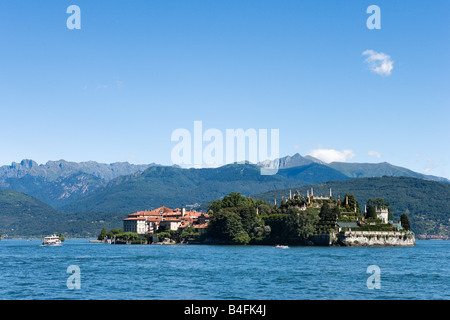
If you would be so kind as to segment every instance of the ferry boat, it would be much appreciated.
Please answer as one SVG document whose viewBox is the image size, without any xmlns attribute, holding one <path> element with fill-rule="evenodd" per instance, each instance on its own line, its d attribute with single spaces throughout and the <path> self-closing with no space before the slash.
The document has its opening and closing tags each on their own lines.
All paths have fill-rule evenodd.
<svg viewBox="0 0 450 320">
<path fill-rule="evenodd" d="M 59 237 L 55 234 L 53 234 L 53 235 L 45 237 L 44 238 L 42 245 L 47 246 L 60 246 L 62 243 Z"/>
<path fill-rule="evenodd" d="M 290 248 L 286 245 L 276 245 L 276 248 L 280 248 L 285 249 Z"/>
</svg>

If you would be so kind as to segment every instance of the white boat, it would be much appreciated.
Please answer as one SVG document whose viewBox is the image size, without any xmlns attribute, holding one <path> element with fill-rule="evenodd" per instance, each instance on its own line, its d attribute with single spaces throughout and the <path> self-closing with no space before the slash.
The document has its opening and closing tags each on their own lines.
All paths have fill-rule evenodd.
<svg viewBox="0 0 450 320">
<path fill-rule="evenodd" d="M 280 248 L 285 249 L 290 248 L 286 245 L 276 245 L 276 248 Z"/>
<path fill-rule="evenodd" d="M 62 243 L 60 239 L 57 235 L 53 234 L 53 235 L 45 237 L 44 238 L 42 245 L 47 246 L 60 246 Z"/>
</svg>

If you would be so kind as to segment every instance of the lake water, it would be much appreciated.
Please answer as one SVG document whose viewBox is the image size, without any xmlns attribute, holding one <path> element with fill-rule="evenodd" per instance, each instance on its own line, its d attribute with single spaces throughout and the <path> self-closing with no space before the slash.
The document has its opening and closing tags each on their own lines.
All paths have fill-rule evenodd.
<svg viewBox="0 0 450 320">
<path fill-rule="evenodd" d="M 76 239 L 68 240 L 60 247 L 43 247 L 40 240 L 6 239 L 0 241 L 0 299 L 84 299 L 143 299 L 192 300 L 203 299 L 212 300 L 233 299 L 260 300 L 349 299 L 450 299 L 450 241 L 417 241 L 416 247 L 406 248 L 308 247 L 293 247 L 283 249 L 267 246 L 217 246 L 195 245 L 111 245 L 91 243 L 86 240 Z M 367 280 L 371 275 L 366 269 L 372 265 L 378 266 L 380 271 L 380 289 L 368 289 Z M 67 273 L 67 268 L 72 265 L 78 266 L 80 271 L 79 289 L 68 289 L 67 279 L 72 275 Z"/>
</svg>

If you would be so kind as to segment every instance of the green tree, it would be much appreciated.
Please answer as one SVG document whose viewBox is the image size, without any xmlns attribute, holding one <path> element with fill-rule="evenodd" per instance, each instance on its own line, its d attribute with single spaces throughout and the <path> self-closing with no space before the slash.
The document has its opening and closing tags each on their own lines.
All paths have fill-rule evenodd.
<svg viewBox="0 0 450 320">
<path fill-rule="evenodd" d="M 282 214 L 278 213 L 276 214 L 272 214 L 265 216 L 261 217 L 264 221 L 265 226 L 269 227 L 270 229 L 270 235 L 273 237 L 281 237 L 283 236 L 283 232 L 285 228 L 285 219 L 284 221 L 285 214 Z"/>
<path fill-rule="evenodd" d="M 172 235 L 173 234 L 169 231 L 160 231 L 162 232 L 158 232 L 156 235 L 159 239 L 159 241 L 161 241 L 165 239 L 165 238 L 170 239 L 171 239 Z"/>
<path fill-rule="evenodd" d="M 208 207 L 208 210 L 212 210 L 213 212 L 217 212 L 221 209 L 225 208 L 246 207 L 251 207 L 255 208 L 256 206 L 256 202 L 253 198 L 249 197 L 242 196 L 241 193 L 240 193 L 233 192 L 228 195 L 224 196 L 224 198 L 220 200 L 215 200 L 210 203 Z"/>
<path fill-rule="evenodd" d="M 366 220 L 367 218 L 371 218 L 376 219 L 377 218 L 376 207 L 372 205 L 369 205 L 367 208 L 367 212 L 365 216 Z"/>
<path fill-rule="evenodd" d="M 303 211 L 297 208 L 289 208 L 287 215 L 286 223 L 287 222 L 286 228 L 289 232 L 288 236 L 290 237 L 306 239 L 310 236 L 314 234 L 317 224 L 319 221 L 319 216 L 316 211 L 309 209 Z"/>
<path fill-rule="evenodd" d="M 336 221 L 337 219 L 340 215 L 340 211 L 338 206 L 336 205 L 332 210 L 330 207 L 328 201 L 324 201 L 320 211 L 319 213 L 319 217 L 321 221 Z"/>
<path fill-rule="evenodd" d="M 240 208 L 236 208 L 236 211 L 239 215 L 240 216 L 243 229 L 248 233 L 250 232 L 254 225 L 256 221 L 257 216 L 256 213 L 256 209 L 253 207 L 238 207 Z"/>
<path fill-rule="evenodd" d="M 133 232 L 122 232 L 124 233 L 119 233 L 115 234 L 115 235 L 117 239 L 129 240 L 134 241 L 132 240 L 136 240 L 140 237 L 139 236 L 137 233 Z"/>
<path fill-rule="evenodd" d="M 99 234 L 97 239 L 99 240 L 103 240 L 107 235 L 107 229 L 104 227 L 103 227 L 100 234 Z"/>
<path fill-rule="evenodd" d="M 319 216 L 321 220 L 329 220 L 331 212 L 330 208 L 329 207 L 328 201 L 324 201 L 324 202 L 322 206 L 320 211 Z"/>
<path fill-rule="evenodd" d="M 181 233 L 180 236 L 181 238 L 185 238 L 194 233 L 195 233 L 195 229 L 192 225 L 188 225 L 190 226 L 185 227 Z"/>
<path fill-rule="evenodd" d="M 63 233 L 59 233 L 58 236 L 60 241 L 63 242 L 65 241 L 65 237 L 61 234 Z"/>
<path fill-rule="evenodd" d="M 286 201 L 282 201 L 280 207 L 281 211 L 284 212 L 290 207 L 301 207 L 306 204 L 307 204 L 307 200 L 303 198 L 298 194 L 296 194 L 291 198 L 287 198 Z"/>
<path fill-rule="evenodd" d="M 249 235 L 251 239 L 252 240 L 256 242 L 262 241 L 264 238 L 270 234 L 271 230 L 270 226 L 266 226 L 264 221 L 262 217 L 258 217 L 253 225 L 251 231 Z"/>
<path fill-rule="evenodd" d="M 339 207 L 337 204 L 332 210 L 332 216 L 334 220 L 335 220 L 341 216 Z"/>
<path fill-rule="evenodd" d="M 382 198 L 377 198 L 375 199 L 369 199 L 367 200 L 367 204 L 368 206 L 371 205 L 375 206 L 377 208 L 387 207 L 388 208 L 390 207 L 390 203 L 389 202 L 385 202 Z"/>
<path fill-rule="evenodd" d="M 122 229 L 112 229 L 106 234 L 109 239 L 111 239 L 115 237 L 117 238 L 117 236 L 124 233 L 124 230 Z"/>
<path fill-rule="evenodd" d="M 345 194 L 344 200 L 344 204 L 347 211 L 348 212 L 354 212 L 356 207 L 356 211 L 359 212 L 359 205 L 356 200 L 354 195 L 352 194 Z M 346 196 L 348 204 L 346 204 L 345 199 Z"/>
<path fill-rule="evenodd" d="M 241 220 L 241 218 L 234 208 L 224 208 L 212 214 L 208 227 L 208 235 L 212 238 L 228 243 L 237 244 L 245 244 L 249 242 L 250 238 L 247 233 L 244 229 Z"/>
<path fill-rule="evenodd" d="M 234 244 L 236 244 L 245 245 L 249 243 L 251 239 L 249 235 L 243 230 L 239 232 L 238 233 L 232 240 Z"/>
<path fill-rule="evenodd" d="M 263 215 L 267 215 L 273 213 L 274 213 L 274 211 L 272 205 L 260 199 L 259 198 L 256 202 L 256 206 L 258 209 L 258 213 L 260 216 Z"/>
<path fill-rule="evenodd" d="M 389 210 L 388 216 L 388 220 L 394 220 L 394 216 L 393 213 Z"/>
<path fill-rule="evenodd" d="M 409 219 L 407 215 L 406 214 L 402 214 L 400 217 L 400 221 L 402 226 L 405 230 L 410 231 L 411 229 L 411 224 Z"/>
</svg>

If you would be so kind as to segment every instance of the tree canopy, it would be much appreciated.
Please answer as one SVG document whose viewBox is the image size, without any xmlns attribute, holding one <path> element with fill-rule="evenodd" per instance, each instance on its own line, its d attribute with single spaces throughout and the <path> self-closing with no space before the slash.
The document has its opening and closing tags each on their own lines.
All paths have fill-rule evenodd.
<svg viewBox="0 0 450 320">
<path fill-rule="evenodd" d="M 304 200 L 299 197 L 295 197 L 284 202 L 279 207 L 273 206 L 261 200 L 256 201 L 251 198 L 242 196 L 240 193 L 232 193 L 222 199 L 211 202 L 209 208 L 211 215 L 208 230 L 208 235 L 212 238 L 220 242 L 236 244 L 259 243 L 278 240 L 281 242 L 291 240 L 304 240 L 314 233 L 316 225 L 319 219 L 318 211 L 312 210 L 300 210 L 298 207 L 304 204 Z"/>
<path fill-rule="evenodd" d="M 411 224 L 409 219 L 407 215 L 406 214 L 402 214 L 400 217 L 400 221 L 402 226 L 405 230 L 410 231 L 411 229 Z"/>
</svg>

